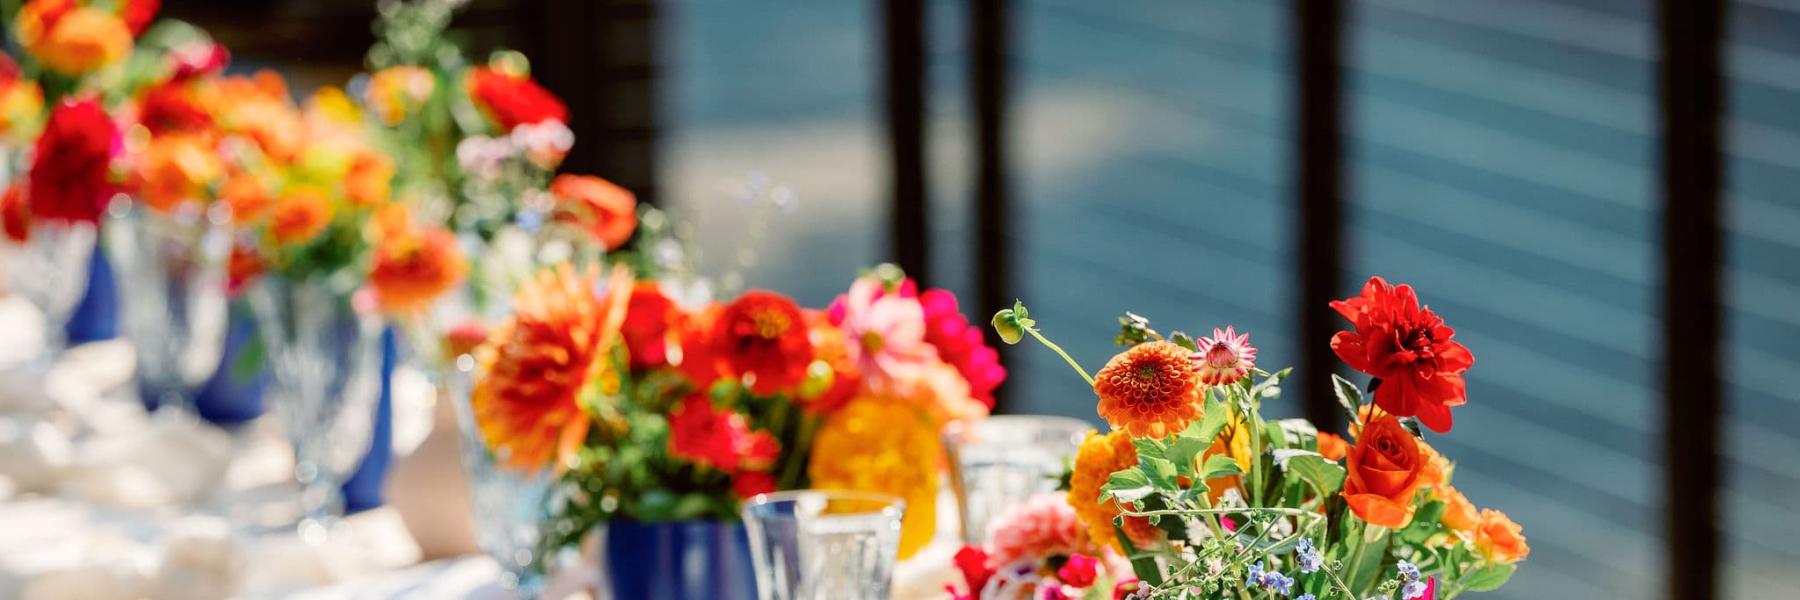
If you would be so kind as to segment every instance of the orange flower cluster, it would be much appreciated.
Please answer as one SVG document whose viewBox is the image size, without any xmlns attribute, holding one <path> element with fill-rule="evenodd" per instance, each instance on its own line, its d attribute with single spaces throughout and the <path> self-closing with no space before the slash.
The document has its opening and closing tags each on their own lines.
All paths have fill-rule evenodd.
<svg viewBox="0 0 1800 600">
<path fill-rule="evenodd" d="M 1123 548 L 1115 533 L 1115 519 L 1134 545 L 1142 546 L 1152 544 L 1161 537 L 1161 532 L 1144 517 L 1120 517 L 1121 507 L 1114 500 L 1100 501 L 1103 486 L 1114 473 L 1137 465 L 1138 457 L 1130 435 L 1119 431 L 1106 434 L 1091 433 L 1079 447 L 1074 461 L 1067 500 L 1087 526 L 1087 530 L 1095 543 L 1123 553 Z"/>
<path fill-rule="evenodd" d="M 159 5 L 158 0 L 126 0 L 119 2 L 92 2 L 77 0 L 29 0 L 21 7 L 14 21 L 14 31 L 21 46 L 46 68 L 68 76 L 81 76 L 119 63 L 130 53 L 135 37 L 152 19 Z"/>
</svg>

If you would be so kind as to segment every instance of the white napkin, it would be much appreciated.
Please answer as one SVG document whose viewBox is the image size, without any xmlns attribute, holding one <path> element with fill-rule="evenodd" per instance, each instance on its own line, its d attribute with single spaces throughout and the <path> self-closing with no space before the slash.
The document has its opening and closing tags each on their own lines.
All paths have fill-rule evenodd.
<svg viewBox="0 0 1800 600">
<path fill-rule="evenodd" d="M 222 519 L 209 517 L 186 517 L 173 524 L 167 536 L 160 565 L 155 575 L 152 593 L 154 597 L 172 600 L 187 598 L 226 598 L 236 596 L 243 588 L 248 575 L 243 545 L 233 537 L 229 524 Z"/>
<path fill-rule="evenodd" d="M 15 493 L 43 492 L 51 489 L 72 460 L 73 451 L 66 435 L 53 425 L 33 417 L 0 417 L 0 474 L 10 481 Z"/>
<path fill-rule="evenodd" d="M 232 441 L 227 433 L 179 411 L 158 411 L 142 430 L 117 435 L 92 437 L 84 441 L 59 484 L 62 493 L 106 506 L 149 508 L 186 504 L 205 498 L 216 490 L 230 460 Z"/>
</svg>

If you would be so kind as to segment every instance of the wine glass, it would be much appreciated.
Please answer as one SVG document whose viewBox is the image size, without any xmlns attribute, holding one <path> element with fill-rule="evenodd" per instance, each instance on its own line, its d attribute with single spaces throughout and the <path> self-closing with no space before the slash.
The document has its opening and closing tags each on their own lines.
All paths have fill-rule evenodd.
<svg viewBox="0 0 1800 600">
<path fill-rule="evenodd" d="M 226 267 L 230 249 L 228 218 L 223 203 L 209 210 L 187 203 L 166 214 L 135 202 L 114 202 L 108 209 L 102 244 L 118 271 L 125 333 L 137 353 L 136 377 L 147 407 L 174 406 L 191 413 L 194 391 L 218 366 L 227 328 Z"/>
<path fill-rule="evenodd" d="M 86 289 L 89 262 L 95 246 L 96 228 L 93 223 L 62 220 L 42 220 L 32 223 L 27 239 L 22 242 L 7 242 L 0 256 L 4 263 L 7 290 L 23 297 L 39 310 L 44 322 L 42 347 L 26 371 L 35 374 L 46 373 L 67 345 L 63 327 L 80 301 Z"/>
<path fill-rule="evenodd" d="M 952 488 L 957 500 L 964 543 L 980 544 L 986 541 L 990 521 L 1002 512 L 1037 495 L 1057 490 L 1059 476 L 1092 426 L 1080 419 L 1037 415 L 1006 415 L 968 422 L 953 422 L 946 426 L 943 435 L 950 466 Z"/>
<path fill-rule="evenodd" d="M 351 284 L 328 277 L 291 277 L 267 272 L 247 291 L 273 377 L 270 404 L 285 428 L 295 454 L 295 478 L 301 487 L 298 532 L 308 543 L 321 543 L 343 508 L 338 490 L 370 448 L 379 393 L 380 347 L 382 320 L 371 302 L 357 302 Z"/>
</svg>

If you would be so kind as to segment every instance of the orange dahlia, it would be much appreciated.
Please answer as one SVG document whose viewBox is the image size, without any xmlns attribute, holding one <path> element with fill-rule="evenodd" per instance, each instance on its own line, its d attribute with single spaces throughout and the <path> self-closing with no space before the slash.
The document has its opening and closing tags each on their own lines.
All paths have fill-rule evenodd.
<svg viewBox="0 0 1800 600">
<path fill-rule="evenodd" d="M 515 316 L 498 326 L 479 353 L 482 369 L 470 399 L 478 428 L 502 465 L 529 471 L 553 464 L 561 472 L 584 441 L 591 422 L 583 408 L 583 397 L 594 382 L 606 380 L 606 353 L 616 339 L 631 288 L 630 273 L 622 268 L 614 270 L 605 287 L 604 296 L 595 294 L 600 284 L 597 271 L 591 269 L 581 275 L 565 263 L 526 282 L 514 296 Z"/>
<path fill-rule="evenodd" d="M 1113 357 L 1097 375 L 1094 388 L 1099 398 L 1098 413 L 1116 429 L 1126 430 L 1134 437 L 1163 437 L 1183 429 L 1202 413 L 1200 376 L 1190 358 L 1191 353 L 1179 345 L 1164 341 L 1153 341 L 1137 345 Z"/>
<path fill-rule="evenodd" d="M 608 251 L 617 249 L 628 241 L 638 226 L 635 195 L 624 188 L 599 177 L 584 175 L 564 174 L 556 177 L 548 189 L 557 202 L 553 218 L 560 221 L 574 223 L 588 229 L 597 241 Z"/>
<path fill-rule="evenodd" d="M 1107 546 L 1123 553 L 1123 548 L 1114 531 L 1114 519 L 1120 516 L 1121 508 L 1115 500 L 1099 501 L 1103 486 L 1115 472 L 1134 467 L 1138 464 L 1137 454 L 1130 435 L 1122 431 L 1115 431 L 1104 435 L 1091 432 L 1078 449 L 1071 475 L 1067 501 L 1086 525 L 1090 536 L 1096 545 Z M 1147 518 L 1126 516 L 1120 526 L 1136 546 L 1153 545 L 1161 536 L 1160 530 L 1150 524 Z"/>
<path fill-rule="evenodd" d="M 899 552 L 901 559 L 909 557 L 929 542 L 936 531 L 935 516 L 940 453 L 938 430 L 932 421 L 913 407 L 890 398 L 867 396 L 858 398 L 827 418 L 815 436 L 808 471 L 814 488 L 883 493 L 902 498 L 906 503 Z"/>
<path fill-rule="evenodd" d="M 427 304 L 462 279 L 466 266 L 454 236 L 443 227 L 406 230 L 396 235 L 383 236 L 375 243 L 374 261 L 368 280 L 375 290 L 383 308 L 392 311 L 412 310 Z"/>
<path fill-rule="evenodd" d="M 713 349 L 729 375 L 745 379 L 753 393 L 766 395 L 793 388 L 804 380 L 815 353 L 803 315 L 795 302 L 788 297 L 768 291 L 752 290 L 725 307 L 714 327 Z"/>
</svg>

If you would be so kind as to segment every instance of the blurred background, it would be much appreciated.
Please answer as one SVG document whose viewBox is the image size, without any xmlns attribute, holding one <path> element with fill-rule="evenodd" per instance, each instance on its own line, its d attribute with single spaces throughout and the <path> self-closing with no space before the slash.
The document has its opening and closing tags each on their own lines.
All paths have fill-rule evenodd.
<svg viewBox="0 0 1800 600">
<path fill-rule="evenodd" d="M 914 16 L 877 1 L 789 3 L 625 0 L 475 0 L 456 29 L 479 46 L 525 49 L 540 80 L 570 102 L 578 143 L 565 169 L 604 175 L 693 221 L 704 264 L 716 275 L 747 261 L 746 283 L 786 291 L 808 306 L 828 303 L 861 267 L 904 254 L 920 261 L 928 284 L 957 291 L 972 315 L 988 315 L 982 282 L 1003 275 L 986 299 L 1025 298 L 1043 328 L 1092 368 L 1111 355 L 1116 315 L 1131 309 L 1165 328 L 1200 334 L 1228 324 L 1250 332 L 1264 367 L 1288 365 L 1326 338 L 1302 338 L 1296 321 L 1301 241 L 1297 178 L 1294 0 L 1138 0 L 1124 4 L 1061 0 L 1013 0 L 1002 18 L 1004 97 L 988 105 L 1006 123 L 997 162 L 983 161 L 970 44 L 975 27 L 966 1 L 928 0 Z M 1536 552 L 1500 598 L 1658 597 L 1664 593 L 1665 507 L 1681 512 L 1685 499 L 1665 495 L 1663 405 L 1662 361 L 1657 8 L 1653 0 L 1347 0 L 1342 26 L 1343 188 L 1341 298 L 1372 274 L 1415 285 L 1478 357 L 1454 434 L 1431 439 L 1460 464 L 1455 481 L 1479 504 L 1502 507 L 1523 525 Z M 1732 1 L 1724 44 L 1724 379 L 1721 597 L 1800 598 L 1800 374 L 1800 98 L 1800 0 Z M 201 24 L 236 53 L 234 69 L 277 68 L 299 89 L 343 81 L 360 68 L 374 8 L 367 0 L 165 0 L 165 15 Z M 1070 414 L 1094 420 L 1092 397 L 1051 353 L 1025 346 L 1012 349 L 1002 412 Z M 737 199 L 747 180 L 787 186 L 799 201 L 753 240 L 743 230 L 756 206 Z M 1000 212 L 977 190 L 984 171 L 1006 191 Z M 922 46 L 890 50 L 894 30 L 917 25 Z M 921 72 L 917 89 L 891 86 L 895 68 Z"/>
</svg>

